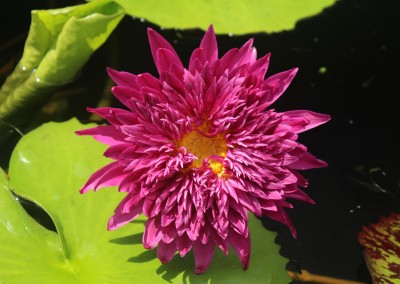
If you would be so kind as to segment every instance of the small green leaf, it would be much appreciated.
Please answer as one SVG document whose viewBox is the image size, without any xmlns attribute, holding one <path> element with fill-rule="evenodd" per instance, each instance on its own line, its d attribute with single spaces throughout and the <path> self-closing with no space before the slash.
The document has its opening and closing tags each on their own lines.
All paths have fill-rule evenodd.
<svg viewBox="0 0 400 284">
<path fill-rule="evenodd" d="M 221 34 L 235 34 L 233 35 L 261 32 L 265 32 L 270 33 L 293 29 L 298 20 L 315 15 L 319 13 L 325 8 L 333 4 L 336 0 L 249 0 L 245 1 L 237 0 L 199 0 L 193 1 L 177 0 L 173 1 L 163 0 L 114 0 L 125 8 L 127 13 L 133 16 L 145 19 L 162 27 L 183 29 L 198 28 L 206 30 L 210 24 L 214 25 L 216 33 Z"/>
<path fill-rule="evenodd" d="M 279 255 L 279 248 L 274 242 L 277 233 L 267 231 L 255 216 L 250 216 L 249 225 L 252 238 L 252 252 L 249 269 L 243 272 L 239 259 L 232 250 L 227 257 L 218 249 L 210 268 L 203 275 L 195 275 L 193 255 L 189 254 L 183 258 L 176 256 L 170 263 L 163 265 L 156 257 L 155 251 L 144 249 L 141 242 L 145 219 L 142 217 L 114 231 L 106 231 L 107 221 L 123 195 L 114 188 L 106 189 L 82 195 L 78 191 L 91 173 L 109 161 L 101 155 L 106 148 L 89 137 L 77 137 L 73 131 L 88 128 L 74 119 L 64 123 L 47 123 L 24 136 L 19 142 L 12 155 L 9 170 L 9 186 L 3 172 L 0 178 L 0 283 L 59 283 L 63 284 L 84 283 L 145 283 L 230 283 L 287 283 L 291 280 L 284 268 L 287 260 Z M 17 194 L 41 206 L 51 217 L 55 224 L 58 234 L 47 230 L 28 216 L 12 195 L 8 188 L 13 188 Z"/>
<path fill-rule="evenodd" d="M 23 56 L 12 74 L 7 78 L 0 91 L 0 119 L 17 126 L 22 125 L 30 119 L 34 113 L 32 109 L 39 107 L 46 102 L 49 96 L 54 89 L 73 80 L 78 72 L 97 48 L 102 45 L 117 25 L 124 15 L 123 9 L 117 4 L 108 0 L 101 0 L 86 4 L 52 10 L 32 10 L 32 19 L 29 34 L 25 44 Z M 0 124 L 0 142 L 7 133 L 5 124 Z"/>
</svg>

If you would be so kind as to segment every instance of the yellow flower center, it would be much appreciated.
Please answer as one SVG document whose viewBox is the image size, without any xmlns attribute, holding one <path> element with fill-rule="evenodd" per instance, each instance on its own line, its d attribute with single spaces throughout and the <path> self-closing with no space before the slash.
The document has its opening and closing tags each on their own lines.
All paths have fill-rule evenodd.
<svg viewBox="0 0 400 284">
<path fill-rule="evenodd" d="M 198 159 L 193 161 L 191 167 L 194 168 L 200 168 L 202 165 L 204 160 L 207 159 L 210 167 L 213 171 L 215 173 L 220 176 L 224 173 L 224 169 L 223 164 L 219 161 L 215 160 L 212 156 L 219 156 L 225 159 L 228 148 L 225 141 L 224 136 L 220 134 L 215 137 L 210 138 L 203 135 L 195 131 L 193 131 L 183 136 L 179 144 L 187 149 L 186 150 L 196 156 Z"/>
</svg>

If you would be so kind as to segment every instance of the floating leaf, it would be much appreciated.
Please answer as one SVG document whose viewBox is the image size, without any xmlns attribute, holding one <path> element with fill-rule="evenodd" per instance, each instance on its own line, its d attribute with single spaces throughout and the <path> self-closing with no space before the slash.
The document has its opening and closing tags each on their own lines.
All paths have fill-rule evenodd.
<svg viewBox="0 0 400 284">
<path fill-rule="evenodd" d="M 359 241 L 363 248 L 365 260 L 373 280 L 373 284 L 385 284 L 398 283 L 400 276 L 400 214 L 394 214 L 387 217 L 382 217 L 378 223 L 363 227 L 363 228 L 358 237 Z"/>
<path fill-rule="evenodd" d="M 19 126 L 30 120 L 34 113 L 32 109 L 39 107 L 46 102 L 52 91 L 59 86 L 71 81 L 96 49 L 102 45 L 125 14 L 123 10 L 117 3 L 106 0 L 101 0 L 90 3 L 60 9 L 48 10 L 35 10 L 31 12 L 32 18 L 29 34 L 25 44 L 23 56 L 12 74 L 7 78 L 0 91 L 0 119 L 8 123 Z M 7 123 L 0 123 L 0 143 L 7 136 Z"/>
<path fill-rule="evenodd" d="M 148 0 L 144 1 L 134 0 L 114 0 L 125 8 L 127 13 L 133 16 L 145 19 L 162 27 L 183 29 L 198 28 L 206 30 L 211 23 L 214 27 L 217 34 L 243 34 L 261 32 L 265 32 L 270 33 L 293 29 L 297 21 L 303 18 L 309 17 L 318 14 L 325 8 L 333 4 L 336 0 L 292 0 L 288 1 L 274 0 L 250 0 L 246 1 L 236 0 L 201 0 L 193 1 L 177 0 L 173 1 L 161 0 Z"/>
<path fill-rule="evenodd" d="M 284 268 L 287 260 L 279 255 L 278 247 L 274 242 L 277 233 L 267 231 L 254 216 L 249 216 L 249 226 L 252 237 L 252 250 L 250 269 L 243 271 L 239 260 L 233 250 L 226 256 L 218 250 L 210 267 L 205 274 L 195 275 L 193 254 L 189 254 L 183 258 L 176 256 L 170 263 L 162 265 L 157 258 L 155 250 L 145 250 L 141 243 L 145 219 L 142 217 L 114 231 L 106 231 L 107 221 L 122 194 L 114 190 L 104 189 L 96 193 L 80 195 L 78 190 L 92 172 L 107 163 L 107 159 L 100 154 L 104 152 L 104 146 L 88 137 L 76 137 L 74 131 L 94 125 L 82 125 L 76 119 L 63 123 L 47 123 L 24 136 L 19 142 L 12 155 L 9 170 L 10 181 L 8 185 L 4 173 L 0 173 L 0 283 L 64 283 L 68 284 L 79 283 L 216 283 L 287 283 L 291 280 Z M 19 195 L 41 206 L 50 215 L 58 232 L 49 231 L 40 225 L 27 214 L 10 192 L 10 187 Z"/>
<path fill-rule="evenodd" d="M 50 279 L 57 280 L 57 283 L 74 283 L 75 279 L 74 275 L 69 271 L 72 267 L 66 262 L 57 236 L 54 232 L 46 230 L 28 215 L 17 200 L 10 191 L 5 177 L 5 173 L 0 168 L 0 272 L 0 283 L 51 283 Z M 49 279 L 49 282 L 44 282 L 45 279 Z"/>
</svg>

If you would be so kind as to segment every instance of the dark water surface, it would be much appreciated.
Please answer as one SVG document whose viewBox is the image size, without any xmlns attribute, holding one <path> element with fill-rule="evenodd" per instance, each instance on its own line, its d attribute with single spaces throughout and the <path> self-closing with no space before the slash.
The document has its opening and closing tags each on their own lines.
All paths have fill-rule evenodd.
<svg viewBox="0 0 400 284">
<path fill-rule="evenodd" d="M 362 225 L 378 221 L 378 216 L 400 211 L 400 165 L 400 151 L 397 138 L 400 127 L 398 96 L 399 92 L 400 65 L 399 22 L 400 2 L 385 0 L 341 0 L 318 16 L 301 21 L 294 30 L 271 35 L 259 34 L 240 36 L 219 36 L 220 55 L 234 47 L 240 46 L 250 37 L 254 37 L 259 56 L 272 51 L 271 64 L 266 76 L 295 67 L 299 67 L 298 74 L 287 91 L 273 106 L 278 110 L 307 109 L 332 115 L 332 120 L 324 125 L 300 135 L 300 141 L 306 145 L 313 154 L 329 163 L 327 168 L 311 170 L 302 173 L 311 184 L 306 191 L 316 202 L 316 206 L 293 201 L 295 207 L 289 213 L 298 232 L 297 240 L 292 238 L 288 229 L 268 220 L 264 220 L 266 227 L 280 232 L 277 241 L 281 246 L 281 253 L 301 267 L 314 273 L 352 280 L 370 282 L 357 237 Z M 117 28 L 105 45 L 95 53 L 75 83 L 76 86 L 86 86 L 92 95 L 70 97 L 70 102 L 74 107 L 69 109 L 64 118 L 76 116 L 84 120 L 87 116 L 84 107 L 97 105 L 98 94 L 102 93 L 106 79 L 105 66 L 134 73 L 156 73 L 147 41 L 146 28 L 150 25 L 173 43 L 184 62 L 188 62 L 191 51 L 198 45 L 204 32 L 196 30 L 190 31 L 162 30 L 146 22 L 126 17 Z M 21 17 L 12 34 L 8 29 L 3 35 L 8 39 L 26 30 L 29 25 L 29 9 L 46 8 L 44 4 L 29 1 L 17 9 Z M 8 19 L 13 24 L 17 19 Z"/>
</svg>

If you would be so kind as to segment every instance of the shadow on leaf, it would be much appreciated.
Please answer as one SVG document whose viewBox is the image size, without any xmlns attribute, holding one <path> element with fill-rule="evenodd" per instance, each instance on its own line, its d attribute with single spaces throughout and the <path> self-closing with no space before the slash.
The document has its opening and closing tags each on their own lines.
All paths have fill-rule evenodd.
<svg viewBox="0 0 400 284">
<path fill-rule="evenodd" d="M 140 244 L 142 243 L 142 239 L 143 233 L 137 233 L 137 234 L 125 236 L 123 237 L 117 238 L 110 240 L 110 243 L 112 243 L 124 245 Z"/>
<path fill-rule="evenodd" d="M 134 256 L 128 259 L 129 262 L 140 263 L 141 263 L 153 260 L 154 259 L 157 257 L 155 248 L 152 250 L 147 250 L 143 252 L 136 256 Z"/>
<path fill-rule="evenodd" d="M 194 266 L 193 254 L 192 253 L 188 253 L 184 258 L 180 257 L 179 254 L 175 255 L 171 262 L 165 264 L 161 264 L 156 271 L 156 273 L 160 275 L 163 279 L 171 283 L 172 283 L 172 280 L 176 279 L 178 275 L 182 273 L 183 272 L 184 274 L 182 278 L 182 283 L 186 284 L 188 279 L 189 273 L 193 268 Z"/>
</svg>

